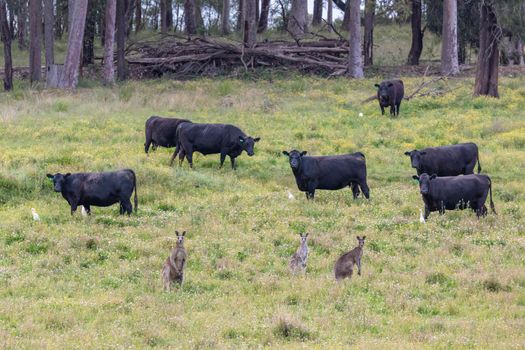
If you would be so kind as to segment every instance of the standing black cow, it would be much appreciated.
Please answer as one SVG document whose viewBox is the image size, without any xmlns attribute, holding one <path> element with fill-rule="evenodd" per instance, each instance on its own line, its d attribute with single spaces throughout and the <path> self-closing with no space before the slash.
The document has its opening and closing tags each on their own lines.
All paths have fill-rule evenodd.
<svg viewBox="0 0 525 350">
<path fill-rule="evenodd" d="M 460 176 L 437 177 L 435 174 L 431 175 L 424 173 L 419 176 L 415 175 L 412 177 L 419 181 L 420 192 L 422 196 L 425 206 L 425 212 L 424 216 L 426 220 L 432 211 L 439 211 L 440 214 L 444 214 L 446 210 L 465 209 L 469 207 L 476 212 L 478 217 L 487 215 L 487 209 L 485 205 L 487 197 L 490 191 L 490 205 L 494 215 L 496 213 L 492 197 L 492 186 L 491 179 L 486 175 L 479 175 L 475 174 Z"/>
<path fill-rule="evenodd" d="M 181 123 L 192 122 L 186 119 L 166 118 L 156 116 L 152 116 L 145 122 L 145 132 L 146 140 L 144 145 L 146 154 L 148 154 L 150 145 L 152 145 L 152 149 L 155 150 L 159 146 L 168 148 L 175 147 L 177 142 L 176 137 L 176 132 L 177 128 Z"/>
<path fill-rule="evenodd" d="M 299 190 L 306 192 L 307 199 L 313 199 L 315 194 L 315 189 L 332 190 L 337 190 L 348 186 L 351 187 L 355 199 L 359 193 L 358 185 L 365 197 L 369 199 L 369 188 L 366 181 L 367 174 L 365 156 L 359 152 L 351 154 L 332 156 L 304 156 L 308 153 L 304 151 L 293 150 L 289 152 L 283 150 L 283 154 L 289 157 L 289 162 L 296 180 L 297 185 Z"/>
<path fill-rule="evenodd" d="M 400 80 L 387 80 L 375 85 L 378 89 L 377 96 L 382 113 L 383 116 L 385 107 L 390 107 L 390 115 L 399 115 L 400 105 L 403 99 L 404 95 L 404 83 Z"/>
<path fill-rule="evenodd" d="M 205 155 L 212 154 L 220 154 L 220 167 L 221 169 L 227 155 L 230 157 L 232 169 L 236 170 L 235 160 L 244 150 L 250 157 L 254 155 L 254 144 L 260 140 L 259 136 L 255 138 L 246 135 L 242 130 L 235 126 L 227 124 L 210 124 L 182 123 L 177 130 L 177 146 L 175 151 L 172 156 L 170 165 L 172 165 L 175 158 L 179 153 L 179 160 L 181 165 L 185 155 L 188 162 L 193 168 L 193 152 L 199 152 Z"/>
<path fill-rule="evenodd" d="M 462 144 L 426 148 L 421 150 L 406 151 L 405 155 L 410 156 L 412 167 L 416 169 L 419 176 L 424 173 L 431 174 L 435 174 L 438 176 L 452 176 L 473 174 L 476 161 L 478 164 L 478 174 L 481 170 L 478 147 L 475 143 L 464 143 Z"/>
<path fill-rule="evenodd" d="M 61 174 L 47 174 L 47 177 L 53 180 L 55 192 L 60 192 L 70 205 L 72 214 L 76 211 L 78 206 L 83 205 L 89 215 L 91 205 L 105 207 L 120 202 L 120 215 L 126 212 L 129 216 L 133 209 L 130 199 L 133 192 L 135 190 L 134 203 L 136 212 L 138 206 L 136 180 L 136 176 L 133 170 L 129 169 L 125 169 L 114 172 Z"/>
</svg>

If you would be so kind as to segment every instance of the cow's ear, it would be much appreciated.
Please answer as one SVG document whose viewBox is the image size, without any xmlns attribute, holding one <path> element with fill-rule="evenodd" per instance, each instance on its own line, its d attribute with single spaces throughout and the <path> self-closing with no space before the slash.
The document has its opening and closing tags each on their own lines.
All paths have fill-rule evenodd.
<svg viewBox="0 0 525 350">
<path fill-rule="evenodd" d="M 242 144 L 245 140 L 243 136 L 239 136 L 239 142 Z"/>
<path fill-rule="evenodd" d="M 67 173 L 66 172 L 65 177 L 69 177 L 71 174 L 72 173 Z"/>
<path fill-rule="evenodd" d="M 426 151 L 422 151 L 421 153 L 420 151 L 420 155 L 425 155 L 428 153 Z"/>
<path fill-rule="evenodd" d="M 47 175 L 46 173 L 47 178 L 53 179 L 54 177 L 54 175 L 48 173 Z"/>
<path fill-rule="evenodd" d="M 432 174 L 430 177 L 431 180 L 436 178 L 438 176 L 436 174 Z"/>
<path fill-rule="evenodd" d="M 393 86 L 393 83 L 387 83 L 389 84 L 386 86 L 391 87 Z"/>
<path fill-rule="evenodd" d="M 300 155 L 303 156 L 307 154 L 307 151 L 303 151 L 303 153 L 302 151 Z"/>
<path fill-rule="evenodd" d="M 419 176 L 417 175 L 413 175 L 412 178 L 419 181 Z"/>
<path fill-rule="evenodd" d="M 259 142 L 260 141 L 260 137 L 256 137 L 255 139 L 254 137 L 254 142 Z"/>
<path fill-rule="evenodd" d="M 375 87 L 379 88 L 380 86 L 380 84 L 374 84 Z"/>
<path fill-rule="evenodd" d="M 282 151 L 282 154 L 286 156 L 289 156 L 289 152 L 285 151 Z"/>
<path fill-rule="evenodd" d="M 411 155 L 411 152 L 409 151 L 407 151 L 403 153 L 406 155 L 409 156 Z"/>
</svg>

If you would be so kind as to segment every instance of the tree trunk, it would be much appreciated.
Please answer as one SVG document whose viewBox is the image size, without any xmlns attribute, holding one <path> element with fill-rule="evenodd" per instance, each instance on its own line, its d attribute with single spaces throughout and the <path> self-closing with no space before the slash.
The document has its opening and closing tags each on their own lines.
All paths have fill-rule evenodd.
<svg viewBox="0 0 525 350">
<path fill-rule="evenodd" d="M 221 30 L 223 35 L 228 35 L 230 31 L 229 25 L 230 9 L 230 0 L 223 0 L 222 6 Z"/>
<path fill-rule="evenodd" d="M 314 0 L 313 7 L 313 9 L 312 26 L 316 26 L 320 25 L 322 21 L 323 7 L 323 0 Z"/>
<path fill-rule="evenodd" d="M 167 32 L 167 0 L 160 0 L 160 14 L 161 28 L 161 32 L 162 34 L 166 34 Z"/>
<path fill-rule="evenodd" d="M 166 8 L 167 18 L 166 16 L 167 27 L 168 31 L 173 29 L 173 1 L 171 0 L 166 0 Z"/>
<path fill-rule="evenodd" d="M 204 28 L 205 29 L 203 16 L 202 15 L 201 3 L 200 0 L 195 0 L 195 13 L 196 27 L 198 31 L 203 32 Z"/>
<path fill-rule="evenodd" d="M 350 11 L 350 6 L 351 0 L 347 0 L 346 3 L 345 9 L 343 15 L 342 28 L 345 30 L 349 31 L 350 30 L 351 22 L 350 24 L 351 21 L 350 16 L 351 18 Z"/>
<path fill-rule="evenodd" d="M 142 28 L 142 5 L 141 0 L 134 0 L 136 1 L 135 8 L 135 32 L 139 32 Z"/>
<path fill-rule="evenodd" d="M 259 20 L 260 14 L 260 9 L 259 11 L 260 4 L 259 0 L 255 0 L 255 8 L 256 12 L 254 13 L 256 13 L 255 17 L 256 27 Z"/>
<path fill-rule="evenodd" d="M 7 18 L 7 9 L 5 0 L 0 0 L 0 27 L 1 39 L 3 43 L 4 59 L 4 90 L 8 91 L 12 90 L 13 86 L 13 71 L 12 67 L 11 46 L 12 37 L 9 26 Z"/>
<path fill-rule="evenodd" d="M 258 24 L 258 28 L 257 33 L 262 33 L 267 30 L 268 26 L 268 21 L 270 6 L 270 0 L 262 0 L 261 5 L 261 10 L 259 19 Z"/>
<path fill-rule="evenodd" d="M 95 1 L 88 1 L 88 8 L 86 17 L 86 21 L 84 33 L 82 55 L 82 64 L 83 66 L 95 63 L 94 62 L 94 42 L 95 36 L 96 14 L 97 10 Z"/>
<path fill-rule="evenodd" d="M 87 10 L 88 0 L 76 0 L 74 3 L 74 7 L 71 12 L 72 16 L 69 23 L 71 24 L 68 37 L 68 43 L 64 65 L 59 82 L 58 87 L 64 89 L 74 89 L 78 83 L 79 66 L 80 62 Z"/>
<path fill-rule="evenodd" d="M 186 33 L 189 34 L 196 34 L 197 32 L 196 28 L 195 7 L 195 0 L 184 0 L 184 18 L 186 29 Z"/>
<path fill-rule="evenodd" d="M 474 90 L 474 95 L 486 95 L 495 97 L 499 97 L 498 90 L 498 77 L 499 55 L 498 43 L 499 33 L 499 29 L 495 12 L 491 4 L 485 3 L 481 6 L 479 51 Z"/>
<path fill-rule="evenodd" d="M 117 0 L 116 7 L 116 31 L 117 53 L 117 78 L 122 81 L 127 78 L 127 70 L 125 58 L 125 52 L 126 30 L 126 0 Z"/>
<path fill-rule="evenodd" d="M 114 69 L 115 71 L 114 62 L 114 46 L 115 32 L 116 10 L 116 4 L 117 0 L 106 0 L 105 19 L 105 33 L 104 56 L 104 83 L 110 85 L 114 83 Z"/>
<path fill-rule="evenodd" d="M 73 13 L 75 2 L 75 0 L 68 0 L 68 29 L 67 27 L 68 34 L 71 29 L 71 22 L 73 17 Z"/>
<path fill-rule="evenodd" d="M 18 39 L 18 47 L 20 50 L 24 50 L 27 48 L 26 37 L 27 10 L 27 2 L 22 2 L 21 0 L 20 4 L 20 8 L 18 10 L 17 21 L 17 25 L 18 31 L 17 29 Z"/>
<path fill-rule="evenodd" d="M 407 65 L 419 65 L 419 61 L 423 48 L 423 37 L 424 33 L 421 29 L 422 7 L 421 0 L 412 0 L 411 3 L 412 12 L 411 17 L 411 21 L 412 41 L 410 51 L 408 56 Z"/>
<path fill-rule="evenodd" d="M 349 11 L 350 15 L 350 19 L 349 50 L 349 60 L 348 73 L 350 77 L 355 78 L 364 78 L 361 56 L 361 46 L 360 40 L 361 36 L 360 31 L 360 0 L 346 0 L 350 2 L 350 6 Z"/>
<path fill-rule="evenodd" d="M 457 18 L 457 0 L 445 0 L 443 6 L 443 16 L 442 39 L 441 64 L 441 71 L 443 75 L 455 75 L 459 73 L 458 52 Z"/>
<path fill-rule="evenodd" d="M 29 12 L 30 26 L 30 53 L 29 57 L 30 75 L 30 82 L 41 81 L 41 58 L 42 32 L 42 4 L 41 0 L 30 0 Z"/>
<path fill-rule="evenodd" d="M 46 68 L 54 63 L 54 25 L 55 21 L 54 17 L 53 0 L 44 0 L 44 32 L 45 52 Z"/>
<path fill-rule="evenodd" d="M 238 8 L 237 19 L 236 30 L 238 31 L 242 30 L 244 21 L 244 1 L 246 0 L 239 0 L 239 4 Z"/>
<path fill-rule="evenodd" d="M 256 32 L 257 28 L 256 13 L 256 0 L 244 0 L 245 9 L 245 13 L 244 24 L 243 33 L 244 31 L 243 40 L 245 46 L 250 47 L 254 47 L 256 43 Z"/>
<path fill-rule="evenodd" d="M 364 41 L 363 45 L 364 59 L 364 65 L 367 66 L 373 65 L 373 35 L 374 25 L 376 0 L 365 0 L 365 7 L 364 30 Z"/>
<path fill-rule="evenodd" d="M 327 0 L 327 20 L 328 24 L 331 25 L 333 24 L 333 4 L 332 0 Z M 331 33 L 333 27 L 329 26 L 328 28 L 328 29 Z"/>
<path fill-rule="evenodd" d="M 307 23 L 307 0 L 292 0 L 292 4 L 288 20 L 288 30 L 293 36 L 299 37 L 303 35 L 308 32 Z"/>
</svg>

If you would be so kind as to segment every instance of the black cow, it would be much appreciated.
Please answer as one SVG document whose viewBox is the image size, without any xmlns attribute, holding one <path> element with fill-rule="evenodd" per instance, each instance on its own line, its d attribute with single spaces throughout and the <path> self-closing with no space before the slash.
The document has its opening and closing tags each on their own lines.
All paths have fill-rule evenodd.
<svg viewBox="0 0 525 350">
<path fill-rule="evenodd" d="M 181 165 L 185 156 L 191 168 L 193 165 L 193 152 L 199 152 L 205 155 L 212 154 L 220 154 L 220 167 L 221 169 L 227 155 L 230 157 L 232 169 L 236 170 L 235 160 L 244 150 L 250 157 L 254 155 L 254 145 L 261 139 L 258 137 L 254 138 L 247 135 L 237 127 L 229 124 L 210 124 L 182 123 L 177 130 L 177 146 L 175 151 L 172 156 L 170 165 L 172 165 L 175 158 L 179 153 L 179 161 Z"/>
<path fill-rule="evenodd" d="M 425 206 L 425 212 L 424 217 L 427 219 L 431 211 L 439 211 L 440 214 L 444 214 L 446 210 L 465 209 L 469 207 L 476 212 L 478 217 L 487 215 L 487 209 L 485 205 L 488 193 L 490 192 L 490 205 L 494 215 L 496 213 L 492 197 L 492 186 L 491 179 L 486 175 L 479 175 L 475 174 L 460 176 L 437 177 L 435 174 L 431 175 L 424 173 L 419 176 L 415 175 L 412 177 L 419 181 L 420 190 Z"/>
<path fill-rule="evenodd" d="M 47 177 L 53 180 L 55 192 L 61 192 L 63 197 L 67 200 L 71 207 L 71 215 L 75 212 L 78 206 L 83 205 L 89 215 L 91 205 L 104 207 L 119 202 L 121 216 L 125 212 L 130 215 L 133 208 L 130 199 L 133 192 L 135 190 L 134 203 L 136 212 L 138 206 L 137 197 L 136 176 L 133 170 L 129 169 L 125 169 L 114 172 L 61 174 L 47 174 Z"/>
<path fill-rule="evenodd" d="M 479 160 L 478 146 L 474 143 L 464 143 L 462 144 L 427 148 L 420 150 L 406 151 L 405 155 L 410 156 L 412 167 L 416 169 L 419 176 L 424 173 L 431 174 L 435 174 L 438 176 L 452 176 L 473 174 L 476 161 L 478 164 L 478 174 L 481 170 L 481 166 Z"/>
<path fill-rule="evenodd" d="M 404 95 L 404 83 L 400 80 L 387 80 L 375 85 L 378 89 L 377 96 L 382 113 L 383 116 L 385 107 L 390 107 L 390 115 L 399 115 L 400 105 L 403 99 Z"/>
<path fill-rule="evenodd" d="M 289 157 L 289 162 L 296 180 L 297 185 L 299 190 L 306 192 L 307 199 L 313 199 L 315 194 L 315 189 L 332 190 L 337 190 L 348 186 L 352 188 L 354 199 L 359 195 L 359 186 L 365 197 L 369 199 L 369 188 L 366 181 L 367 174 L 365 156 L 359 152 L 351 154 L 332 156 L 305 156 L 308 152 L 293 150 L 289 152 L 283 150 L 283 154 Z"/>
<path fill-rule="evenodd" d="M 176 131 L 178 126 L 182 123 L 187 122 L 192 122 L 186 119 L 166 118 L 156 116 L 152 116 L 145 122 L 145 132 L 146 140 L 144 145 L 146 154 L 148 154 L 150 145 L 152 145 L 152 149 L 155 150 L 159 146 L 168 148 L 175 147 L 177 142 L 176 137 Z"/>
</svg>

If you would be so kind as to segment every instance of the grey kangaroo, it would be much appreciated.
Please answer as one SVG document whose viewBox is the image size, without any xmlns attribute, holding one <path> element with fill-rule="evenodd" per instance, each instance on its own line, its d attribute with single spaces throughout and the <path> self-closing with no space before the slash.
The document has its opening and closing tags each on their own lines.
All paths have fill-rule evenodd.
<svg viewBox="0 0 525 350">
<path fill-rule="evenodd" d="M 353 267 L 355 263 L 358 268 L 358 275 L 361 275 L 361 259 L 366 236 L 361 237 L 357 236 L 358 246 L 351 251 L 344 254 L 338 259 L 335 265 L 334 271 L 336 280 L 340 281 L 345 278 L 351 278 L 353 273 Z"/>
<path fill-rule="evenodd" d="M 184 270 L 186 263 L 186 257 L 187 259 L 186 251 L 184 247 L 184 238 L 186 231 L 181 234 L 176 230 L 177 239 L 176 246 L 172 250 L 170 256 L 166 260 L 162 272 L 162 277 L 164 286 L 164 290 L 169 292 L 171 289 L 171 284 L 175 282 L 182 286 L 184 275 Z"/>
<path fill-rule="evenodd" d="M 300 234 L 301 239 L 301 243 L 299 247 L 292 257 L 290 261 L 290 268 L 293 274 L 303 273 L 306 272 L 306 268 L 308 255 L 308 250 L 307 241 L 308 233 Z"/>
</svg>

